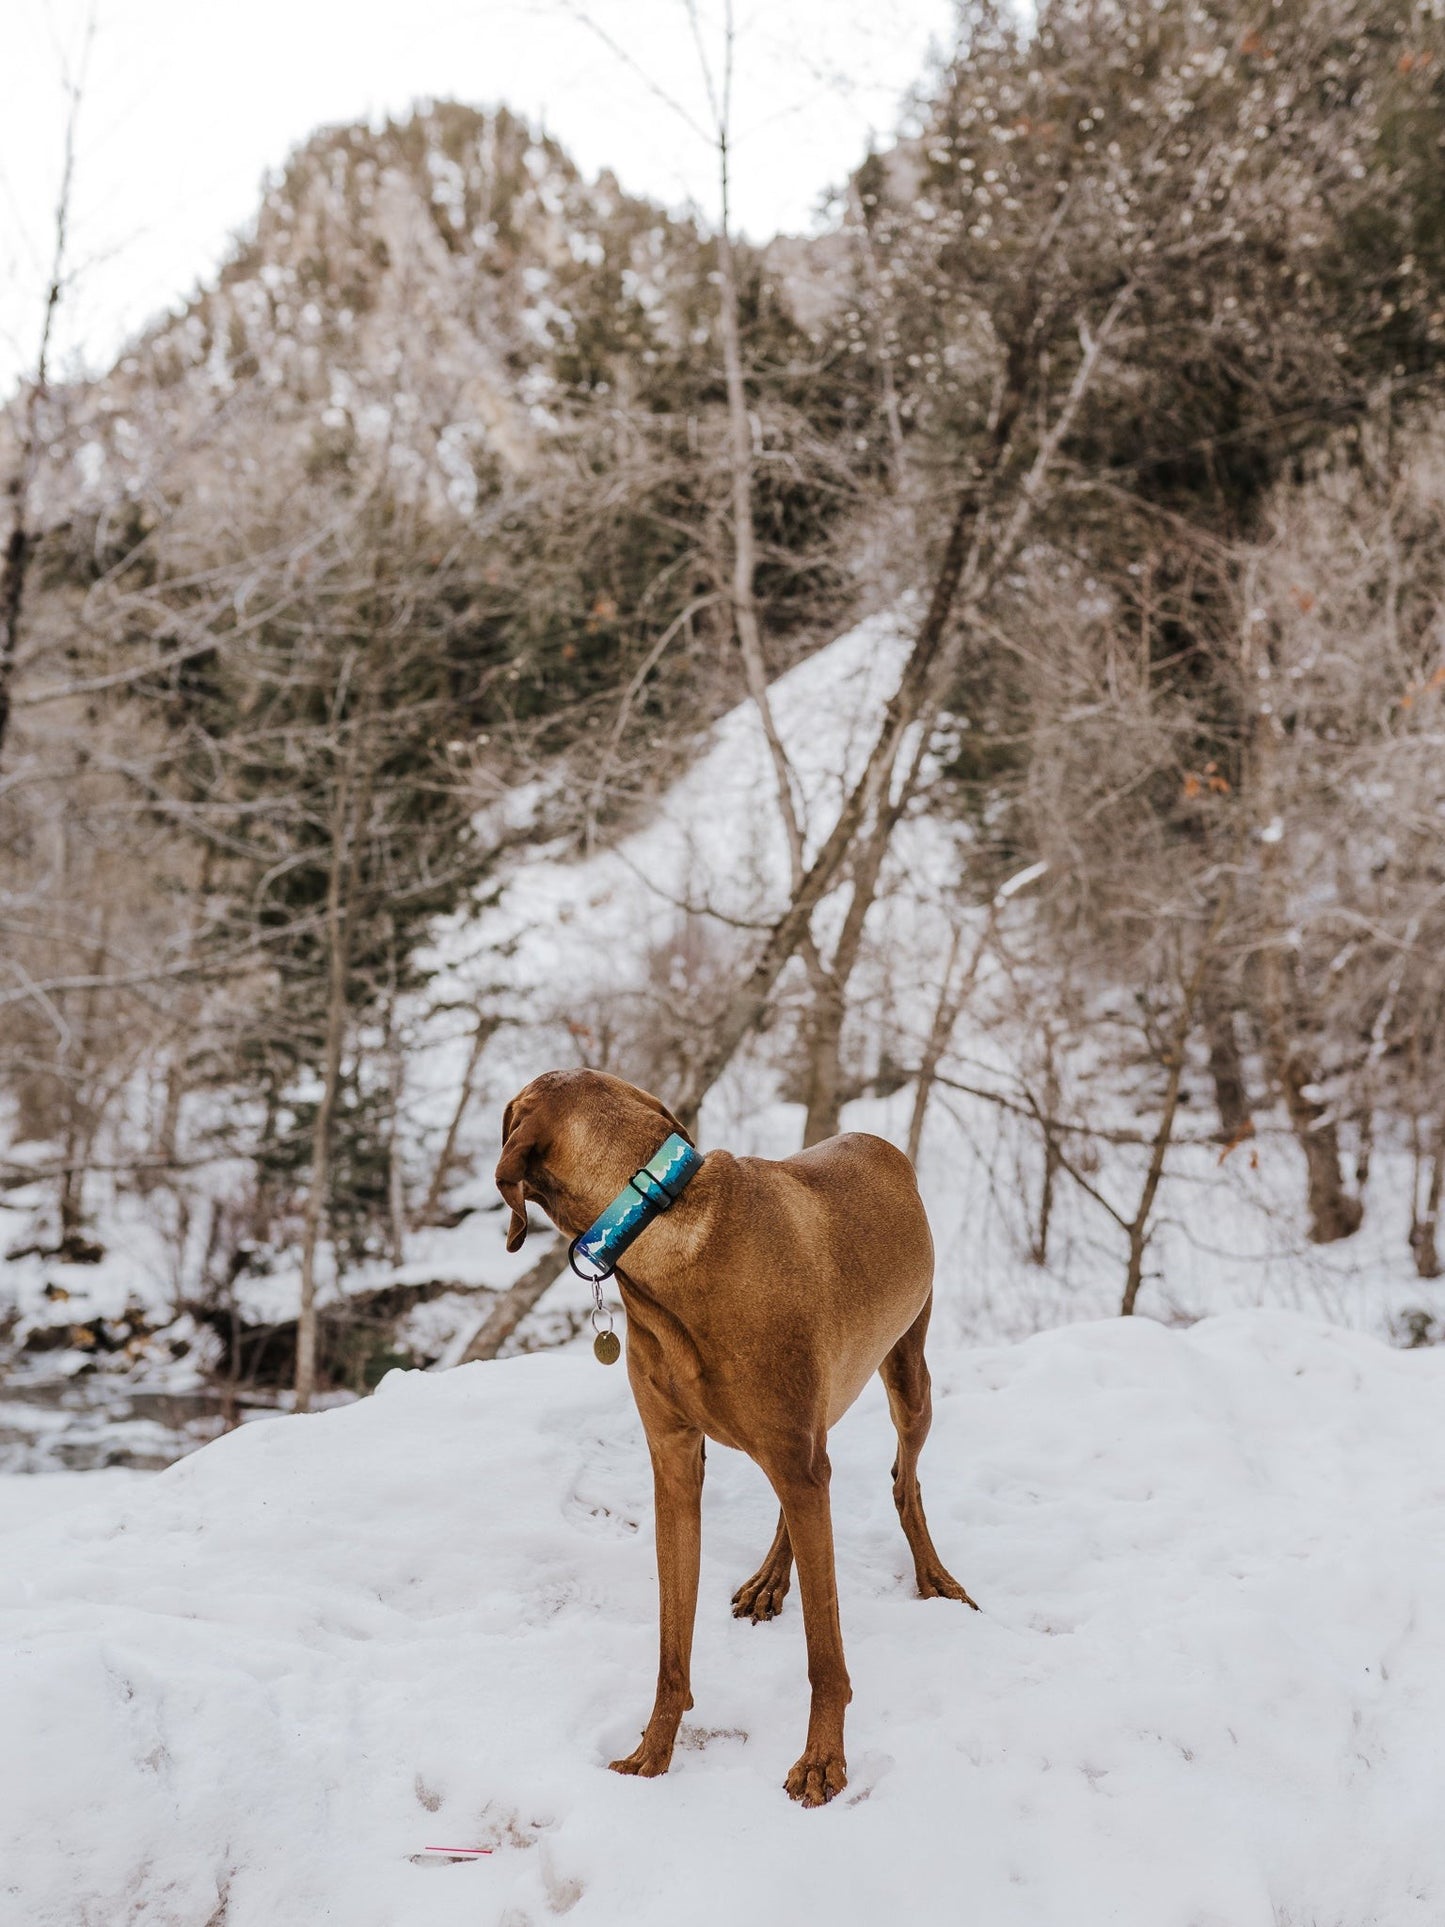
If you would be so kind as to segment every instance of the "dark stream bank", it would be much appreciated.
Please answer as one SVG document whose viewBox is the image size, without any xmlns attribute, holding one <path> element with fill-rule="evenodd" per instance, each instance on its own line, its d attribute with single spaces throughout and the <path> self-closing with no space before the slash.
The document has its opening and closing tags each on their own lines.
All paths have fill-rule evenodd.
<svg viewBox="0 0 1445 1927">
<path fill-rule="evenodd" d="M 210 1389 L 185 1390 L 149 1389 L 87 1376 L 67 1380 L 11 1378 L 0 1384 L 0 1473 L 38 1473 L 119 1467 L 157 1471 L 218 1436 L 248 1412 L 277 1410 L 275 1404 L 258 1398 L 241 1405 Z"/>
</svg>

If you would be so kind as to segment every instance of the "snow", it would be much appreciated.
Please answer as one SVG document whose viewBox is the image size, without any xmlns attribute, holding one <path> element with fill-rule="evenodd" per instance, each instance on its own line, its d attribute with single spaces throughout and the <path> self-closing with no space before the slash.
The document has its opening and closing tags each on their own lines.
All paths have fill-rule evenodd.
<svg viewBox="0 0 1445 1927">
<path fill-rule="evenodd" d="M 129 1469 L 113 1468 L 85 1472 L 0 1475 L 0 1535 L 83 1507 L 102 1503 L 134 1486 L 145 1475 Z"/>
<path fill-rule="evenodd" d="M 754 709 L 746 702 L 720 719 L 695 762 L 669 789 L 648 823 L 616 847 L 577 863 L 553 861 L 545 851 L 519 867 L 495 906 L 465 922 L 460 949 L 483 954 L 494 978 L 502 966 L 533 1018 L 595 1000 L 600 992 L 656 992 L 645 974 L 647 953 L 666 944 L 686 906 L 753 924 L 782 910 L 789 898 L 786 844 L 776 806 L 774 769 Z M 773 683 L 770 702 L 800 787 L 810 852 L 821 842 L 872 744 L 878 720 L 897 683 L 910 638 L 898 614 L 884 613 L 861 623 Z M 919 835 L 944 838 L 935 823 L 909 822 L 900 832 L 908 854 Z"/>
<path fill-rule="evenodd" d="M 819 1814 L 794 1808 L 780 1788 L 806 1729 L 805 1658 L 796 1592 L 771 1626 L 733 1621 L 728 1596 L 768 1545 L 775 1507 L 752 1464 L 716 1447 L 709 1457 L 692 1711 L 669 1776 L 646 1784 L 604 1770 L 636 1737 L 651 1699 L 656 1624 L 648 1463 L 625 1375 L 555 1353 L 386 1380 L 376 1398 L 319 1416 L 256 1421 L 153 1477 L 107 1486 L 100 1502 L 4 1533 L 0 1574 L 0 1920 L 4 1927 L 261 1927 L 335 1919 L 354 1927 L 542 1922 L 663 1923 L 964 1918 L 1000 1927 L 1434 1927 L 1445 1917 L 1445 1621 L 1445 1353 L 1404 1351 L 1290 1313 L 1231 1313 L 1178 1332 L 1142 1319 L 1073 1325 L 1008 1348 L 935 1347 L 936 1423 L 921 1469 L 934 1537 L 984 1611 L 916 1600 L 888 1489 L 892 1436 L 877 1383 L 833 1435 L 834 1495 L 843 1622 L 853 1686 L 847 1793 Z M 431 1845 L 495 1847 L 491 1857 L 453 1865 L 424 1854 Z"/>
</svg>

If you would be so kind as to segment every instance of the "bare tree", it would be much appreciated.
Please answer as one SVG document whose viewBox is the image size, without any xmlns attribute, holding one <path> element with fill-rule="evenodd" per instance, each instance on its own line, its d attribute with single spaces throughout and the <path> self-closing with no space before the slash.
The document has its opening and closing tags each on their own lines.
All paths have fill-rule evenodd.
<svg viewBox="0 0 1445 1927">
<path fill-rule="evenodd" d="M 499 1020 L 479 1004 L 476 1009 L 467 1056 L 441 1147 L 436 1158 L 423 1202 L 417 1214 L 418 1222 L 424 1225 L 436 1223 L 441 1215 L 443 1194 L 456 1163 L 459 1141 L 466 1116 L 475 1094 L 475 1080 L 487 1045 L 499 1027 Z"/>
<path fill-rule="evenodd" d="M 44 438 L 45 418 L 51 395 L 51 366 L 55 328 L 69 273 L 68 254 L 74 186 L 77 134 L 87 65 L 95 27 L 93 10 L 86 17 L 80 54 L 73 67 L 64 63 L 60 79 L 66 103 L 61 173 L 54 218 L 52 251 L 42 304 L 42 317 L 34 371 L 23 386 L 16 405 L 19 422 L 11 474 L 4 488 L 10 513 L 0 571 L 0 759 L 4 753 L 12 706 L 12 686 L 18 653 L 27 579 L 34 556 L 37 534 L 32 522 L 32 495 Z"/>
<path fill-rule="evenodd" d="M 998 920 L 1006 905 L 1046 873 L 1047 863 L 1037 861 L 1005 881 L 994 894 L 961 971 L 955 972 L 964 932 L 962 923 L 955 923 L 941 979 L 938 1000 L 917 1073 L 906 1150 L 911 1163 L 917 1165 L 927 1111 L 938 1070 L 994 940 Z"/>
<path fill-rule="evenodd" d="M 309 1178 L 303 1222 L 298 1325 L 295 1410 L 305 1412 L 315 1394 L 317 1352 L 316 1261 L 330 1195 L 333 1131 L 340 1088 L 342 1061 L 352 1017 L 348 988 L 356 908 L 354 894 L 358 871 L 357 846 L 367 827 L 376 745 L 368 738 L 374 694 L 365 675 L 356 721 L 346 732 L 332 804 L 324 920 L 326 983 L 321 1094 L 314 1111 Z M 341 733 L 340 703 L 347 693 L 357 667 L 355 651 L 343 658 L 331 716 L 332 727 Z"/>
</svg>

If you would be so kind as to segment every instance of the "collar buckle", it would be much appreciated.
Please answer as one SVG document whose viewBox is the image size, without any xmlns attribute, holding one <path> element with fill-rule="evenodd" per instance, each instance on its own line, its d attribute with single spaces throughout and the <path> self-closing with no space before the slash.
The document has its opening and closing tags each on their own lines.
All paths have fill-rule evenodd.
<svg viewBox="0 0 1445 1927">
<path fill-rule="evenodd" d="M 635 1171 L 619 1194 L 595 1222 L 571 1241 L 567 1259 L 572 1272 L 590 1286 L 594 1299 L 594 1318 L 607 1317 L 602 1298 L 602 1282 L 615 1275 L 618 1260 L 656 1217 L 671 1210 L 705 1160 L 680 1134 L 672 1133 L 649 1162 Z"/>
<path fill-rule="evenodd" d="M 653 1210 L 664 1213 L 672 1208 L 680 1194 L 672 1191 L 650 1170 L 645 1166 L 638 1169 L 628 1180 L 628 1186 Z"/>
</svg>

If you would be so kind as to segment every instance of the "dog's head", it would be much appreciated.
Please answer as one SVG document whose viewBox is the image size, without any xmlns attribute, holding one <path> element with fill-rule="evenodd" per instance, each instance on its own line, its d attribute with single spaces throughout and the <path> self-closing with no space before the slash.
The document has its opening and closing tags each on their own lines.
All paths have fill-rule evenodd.
<svg viewBox="0 0 1445 1927">
<path fill-rule="evenodd" d="M 692 1137 L 662 1102 L 646 1091 L 604 1073 L 579 1069 L 547 1072 L 530 1082 L 505 1108 L 502 1126 L 502 1154 L 495 1171 L 496 1186 L 512 1213 L 506 1248 L 515 1253 L 528 1235 L 527 1202 L 536 1202 L 566 1235 L 575 1235 L 585 1229 L 638 1168 L 654 1155 L 668 1134 L 676 1132 L 691 1145 Z"/>
</svg>

